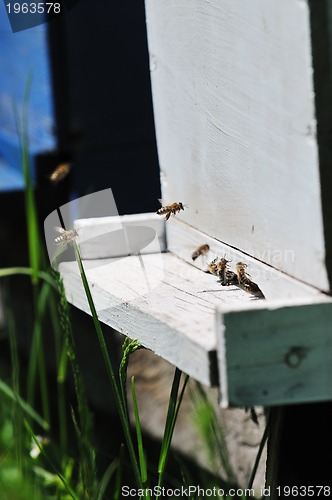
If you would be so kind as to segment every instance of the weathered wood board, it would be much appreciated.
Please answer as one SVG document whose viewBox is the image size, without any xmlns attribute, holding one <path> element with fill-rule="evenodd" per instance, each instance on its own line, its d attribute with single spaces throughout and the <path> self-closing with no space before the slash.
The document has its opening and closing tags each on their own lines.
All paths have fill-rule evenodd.
<svg viewBox="0 0 332 500">
<path fill-rule="evenodd" d="M 236 293 L 240 300 L 250 300 L 249 296 L 240 290 L 222 290 L 215 282 L 215 278 L 185 263 L 172 254 L 147 254 L 140 256 L 127 256 L 121 259 L 109 259 L 87 260 L 84 263 L 91 290 L 100 321 L 132 338 L 138 339 L 140 343 L 165 359 L 208 386 L 217 384 L 215 314 L 216 304 L 234 302 Z M 76 262 L 63 262 L 60 266 L 68 301 L 85 312 L 90 313 Z"/>
<path fill-rule="evenodd" d="M 179 214 L 179 218 L 202 232 L 324 291 L 329 291 L 325 262 L 325 251 L 316 132 L 309 12 L 307 1 L 254 0 L 247 2 L 236 0 L 145 0 L 154 108 L 163 197 L 167 202 L 179 201 L 188 204 L 188 209 Z M 285 257 L 292 251 L 295 258 L 290 261 Z"/>
<path fill-rule="evenodd" d="M 309 7 L 306 1 L 253 0 L 250 4 L 236 0 L 146 0 L 146 9 L 156 129 L 161 170 L 161 187 L 165 203 L 181 201 L 188 207 L 167 222 L 155 214 L 76 221 L 78 240 L 100 320 L 126 335 L 138 339 L 142 344 L 206 385 L 221 385 L 223 405 L 271 405 L 330 399 L 332 394 L 328 385 L 330 347 L 331 299 L 322 293 L 331 289 L 327 272 L 316 127 Z M 214 276 L 206 274 L 208 261 L 224 255 L 233 269 L 239 260 L 248 265 L 248 272 L 267 300 L 257 300 L 235 286 L 222 287 Z M 76 262 L 62 262 L 60 267 L 69 301 L 89 313 Z M 210 246 L 209 253 L 193 262 L 192 251 L 203 243 Z"/>
<path fill-rule="evenodd" d="M 221 393 L 221 403 L 223 407 L 243 405 L 249 407 L 257 405 L 270 406 L 284 404 L 324 401 L 332 399 L 332 389 L 331 385 L 332 369 L 331 361 L 332 353 L 332 302 L 331 298 L 321 296 L 316 304 L 314 299 L 307 301 L 289 301 L 257 302 L 249 307 L 242 305 L 220 308 L 217 317 L 218 355 Z"/>
<path fill-rule="evenodd" d="M 75 226 L 79 233 L 78 242 L 95 304 L 100 320 L 123 334 L 139 340 L 142 344 L 205 385 L 227 385 L 232 379 L 228 372 L 232 366 L 234 353 L 243 352 L 240 342 L 225 351 L 222 340 L 219 348 L 223 354 L 219 356 L 219 379 L 217 362 L 218 340 L 224 331 L 219 318 L 233 318 L 232 310 L 241 317 L 244 308 L 247 312 L 247 327 L 252 330 L 251 342 L 253 350 L 257 349 L 257 355 L 265 359 L 266 347 L 261 348 L 259 341 L 264 331 L 268 337 L 268 322 L 258 322 L 257 343 L 255 339 L 256 317 L 250 313 L 275 307 L 275 299 L 282 297 L 294 305 L 304 302 L 309 306 L 329 299 L 317 290 L 243 254 L 173 218 L 165 224 L 161 217 L 155 214 L 136 215 L 85 219 L 76 221 Z M 224 254 L 235 263 L 238 259 L 247 262 L 252 276 L 264 292 L 267 300 L 258 300 L 235 286 L 222 287 L 214 276 L 205 272 L 209 260 Z M 90 313 L 76 262 L 62 262 L 59 269 L 63 278 L 68 300 L 78 308 Z M 199 245 L 204 243 L 211 245 L 209 254 L 192 261 L 192 251 Z M 147 246 L 142 245 L 141 231 L 144 237 L 146 228 L 154 231 L 155 236 Z M 171 240 L 177 241 L 177 246 L 164 253 L 165 245 L 165 225 Z M 288 341 L 292 342 L 293 337 L 290 324 L 285 325 L 281 319 L 281 324 Z M 239 337 L 232 331 L 238 327 L 227 323 L 226 333 L 234 339 Z M 248 401 L 242 396 L 235 401 L 230 398 L 229 403 L 243 406 Z M 246 377 L 246 359 L 241 376 L 250 383 L 250 377 Z M 128 240 L 131 228 L 135 228 L 134 238 Z M 127 234 L 127 238 L 119 238 L 120 231 Z M 308 319 L 307 328 L 313 328 L 313 322 Z M 149 252 L 150 245 L 153 250 L 159 247 L 159 252 Z M 119 241 L 126 244 L 118 246 Z M 251 352 L 246 346 L 245 352 Z"/>
</svg>

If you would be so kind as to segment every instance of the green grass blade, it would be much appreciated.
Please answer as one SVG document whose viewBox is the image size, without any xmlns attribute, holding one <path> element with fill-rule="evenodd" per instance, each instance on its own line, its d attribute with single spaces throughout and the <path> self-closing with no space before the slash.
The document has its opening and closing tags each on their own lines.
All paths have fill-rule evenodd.
<svg viewBox="0 0 332 500">
<path fill-rule="evenodd" d="M 122 476 L 124 461 L 124 444 L 121 444 L 119 454 L 119 467 L 117 468 L 115 481 L 115 485 L 113 491 L 113 500 L 120 500 L 122 497 L 122 493 L 121 489 L 122 483 Z"/>
<path fill-rule="evenodd" d="M 38 295 L 36 309 L 36 315 L 33 329 L 33 333 L 27 378 L 27 398 L 30 404 L 33 404 L 36 381 L 37 366 L 39 369 L 39 380 L 41 392 L 41 397 L 44 419 L 50 422 L 50 415 L 48 394 L 47 385 L 47 378 L 44 354 L 43 350 L 42 331 L 42 323 L 46 308 L 47 302 L 49 299 L 51 289 L 49 283 L 44 282 Z"/>
<path fill-rule="evenodd" d="M 132 398 L 134 411 L 136 432 L 137 438 L 138 451 L 140 467 L 142 484 L 143 484 L 143 488 L 146 488 L 148 484 L 148 479 L 146 461 L 143 444 L 141 427 L 137 402 L 135 390 L 135 385 L 134 378 L 133 376 L 131 380 Z M 150 499 L 150 495 L 146 495 L 145 498 Z"/>
<path fill-rule="evenodd" d="M 138 463 L 135 453 L 126 411 L 123 405 L 120 392 L 108 353 L 106 344 L 102 330 L 95 307 L 82 262 L 77 244 L 73 242 L 76 258 L 79 268 L 83 285 L 89 305 L 93 320 L 98 339 L 103 357 L 109 379 L 114 393 L 117 409 L 120 417 L 126 441 L 135 479 L 138 487 L 142 489 L 142 485 Z"/>
<path fill-rule="evenodd" d="M 81 377 L 78 363 L 76 358 L 75 345 L 70 319 L 69 306 L 66 298 L 62 280 L 59 273 L 54 272 L 59 294 L 59 319 L 64 335 L 67 352 L 71 365 L 74 381 L 75 388 L 78 407 L 79 425 L 75 415 L 74 410 L 72 410 L 72 415 L 75 428 L 77 432 L 80 455 L 80 471 L 83 484 L 87 495 L 92 498 L 96 497 L 97 483 L 96 463 L 92 437 L 93 426 L 92 425 L 92 416 L 89 409 L 83 383 Z"/>
<path fill-rule="evenodd" d="M 119 467 L 120 463 L 120 459 L 114 459 L 108 467 L 104 473 L 100 483 L 99 488 L 97 500 L 103 500 L 106 489 L 112 477 L 115 473 Z"/>
<path fill-rule="evenodd" d="M 10 268 L 6 268 L 0 269 L 0 278 L 6 277 L 14 275 L 27 275 L 32 277 L 34 273 L 34 272 L 31 268 L 23 267 L 14 267 Z M 38 271 L 37 275 L 39 279 L 41 279 L 48 283 L 53 287 L 56 289 L 56 285 L 54 280 L 53 279 L 50 274 L 44 271 Z"/>
<path fill-rule="evenodd" d="M 20 377 L 19 360 L 18 354 L 16 334 L 13 313 L 9 306 L 6 310 L 6 321 L 8 328 L 12 369 L 12 380 L 13 394 L 16 395 L 20 394 L 20 385 L 19 381 Z M 14 404 L 13 402 L 12 422 L 15 438 L 16 459 L 17 465 L 22 474 L 24 474 L 24 448 L 25 438 L 22 427 L 23 411 L 18 403 L 17 398 Z"/>
<path fill-rule="evenodd" d="M 26 402 L 7 385 L 4 381 L 0 379 L 0 391 L 7 397 L 13 401 L 18 403 L 24 412 L 28 415 L 46 431 L 50 430 L 48 422 L 42 419 L 30 405 Z"/>
<path fill-rule="evenodd" d="M 119 371 L 120 388 L 121 392 L 123 406 L 125 410 L 128 423 L 129 423 L 128 409 L 127 398 L 127 372 L 129 360 L 130 355 L 142 347 L 140 343 L 136 340 L 132 340 L 126 337 L 122 346 L 123 354 L 120 364 Z"/>
<path fill-rule="evenodd" d="M 26 210 L 27 218 L 28 240 L 29 256 L 30 264 L 32 271 L 32 280 L 33 284 L 38 283 L 39 273 L 40 254 L 39 239 L 39 235 L 37 221 L 36 210 L 34 196 L 32 190 L 27 188 L 26 197 Z"/>
<path fill-rule="evenodd" d="M 176 403 L 180 384 L 181 376 L 181 371 L 176 368 L 173 380 L 171 391 L 168 408 L 165 426 L 163 442 L 162 441 L 161 455 L 165 454 L 164 453 L 164 448 L 166 444 L 175 412 L 176 408 Z"/>
<path fill-rule="evenodd" d="M 28 113 L 28 103 L 32 81 L 32 75 L 30 74 L 27 81 L 23 101 L 22 124 L 22 136 L 21 140 L 22 144 L 22 163 L 23 175 L 25 183 L 25 208 L 27 223 L 28 245 L 30 266 L 32 270 L 32 283 L 35 284 L 38 282 L 38 275 L 40 264 L 40 242 L 37 213 L 33 186 L 30 173 L 29 147 L 28 140 L 28 121 L 27 117 Z"/>
<path fill-rule="evenodd" d="M 162 479 L 161 475 L 165 467 L 166 461 L 167 461 L 169 436 L 171 429 L 172 422 L 175 414 L 176 408 L 176 403 L 178 395 L 179 388 L 181 376 L 181 371 L 176 368 L 173 380 L 166 419 L 164 434 L 162 442 L 158 468 L 159 477 L 160 485 L 162 484 Z"/>
<path fill-rule="evenodd" d="M 58 361 L 57 379 L 58 383 L 63 384 L 66 379 L 67 373 L 68 360 L 67 353 L 67 349 L 65 345 L 64 345 L 61 352 L 59 362 Z"/>
<path fill-rule="evenodd" d="M 65 478 L 57 469 L 57 468 L 50 459 L 44 449 L 40 444 L 30 425 L 27 420 L 24 420 L 24 423 L 27 430 L 30 436 L 36 445 L 39 449 L 41 453 L 45 458 L 48 463 L 57 475 L 63 484 L 69 495 L 75 500 L 79 500 L 79 498 L 69 484 Z"/>
<path fill-rule="evenodd" d="M 187 374 L 179 397 L 178 396 L 180 381 L 182 373 L 178 368 L 176 368 L 173 381 L 170 398 L 164 433 L 159 461 L 158 470 L 159 477 L 158 478 L 158 486 L 162 486 L 166 466 L 174 430 L 178 414 L 189 378 Z"/>
<path fill-rule="evenodd" d="M 58 407 L 59 432 L 60 444 L 60 448 L 63 454 L 67 454 L 68 436 L 67 426 L 66 407 L 66 392 L 65 385 L 61 382 L 58 381 L 57 387 Z"/>
<path fill-rule="evenodd" d="M 65 455 L 67 451 L 67 429 L 66 406 L 66 388 L 64 383 L 66 379 L 68 360 L 66 347 L 59 321 L 59 318 L 56 300 L 57 296 L 51 294 L 48 302 L 48 306 L 52 325 L 54 334 L 55 355 L 57 370 L 57 394 L 58 408 L 59 430 L 60 444 L 61 450 Z"/>
</svg>

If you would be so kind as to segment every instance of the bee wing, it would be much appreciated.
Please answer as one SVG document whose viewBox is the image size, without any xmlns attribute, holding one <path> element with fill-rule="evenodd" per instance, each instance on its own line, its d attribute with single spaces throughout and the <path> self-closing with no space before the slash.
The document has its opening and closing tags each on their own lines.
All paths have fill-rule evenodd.
<svg viewBox="0 0 332 500">
<path fill-rule="evenodd" d="M 163 199 L 158 199 L 159 202 L 162 207 L 165 206 L 170 205 Z"/>
<path fill-rule="evenodd" d="M 56 226 L 55 225 L 54 230 L 60 233 L 64 233 L 65 231 L 65 229 L 61 227 Z"/>
</svg>

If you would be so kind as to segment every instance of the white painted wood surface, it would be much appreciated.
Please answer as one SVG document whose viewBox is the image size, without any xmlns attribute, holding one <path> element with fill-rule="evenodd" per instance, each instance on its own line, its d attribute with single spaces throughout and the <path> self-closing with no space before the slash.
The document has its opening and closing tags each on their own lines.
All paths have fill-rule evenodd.
<svg viewBox="0 0 332 500">
<path fill-rule="evenodd" d="M 322 220 L 310 43 L 309 15 L 307 1 L 254 0 L 247 2 L 236 0 L 146 0 L 146 11 L 154 109 L 161 174 L 162 194 L 167 202 L 182 201 L 190 207 L 177 216 L 197 229 L 298 279 L 326 291 L 329 287 L 325 266 L 325 251 Z M 295 260 L 287 261 L 288 252 L 293 252 Z"/>
<path fill-rule="evenodd" d="M 106 217 L 99 220 L 91 218 L 74 223 L 80 234 L 79 243 L 81 253 L 85 255 L 84 265 L 100 321 L 126 335 L 139 340 L 143 345 L 204 384 L 209 385 L 225 384 L 228 380 L 229 352 L 224 351 L 224 359 L 218 369 L 223 375 L 219 381 L 217 362 L 217 337 L 223 329 L 216 324 L 221 312 L 228 314 L 234 310 L 268 308 L 281 296 L 284 300 L 302 302 L 309 304 L 327 300 L 318 290 L 303 284 L 209 237 L 174 218 L 167 222 L 168 231 L 178 243 L 177 248 L 172 248 L 166 253 L 145 253 L 141 251 L 136 255 L 128 255 L 126 245 L 124 255 L 120 255 L 117 247 L 112 245 L 112 232 L 118 236 L 119 222 L 123 232 L 127 231 L 131 223 L 138 222 L 136 236 L 140 242 L 139 232 L 148 227 L 154 227 L 162 242 L 164 221 L 156 213 L 138 216 Z M 206 273 L 207 262 L 224 254 L 231 259 L 233 264 L 240 260 L 248 263 L 248 270 L 266 296 L 267 300 L 258 300 L 234 286 L 222 287 L 215 276 Z M 90 313 L 76 262 L 61 262 L 59 269 L 64 280 L 67 298 L 72 304 L 86 312 Z M 209 254 L 193 262 L 191 256 L 194 248 L 207 242 L 211 249 Z M 105 257 L 96 259 L 96 239 L 101 236 L 101 251 Z M 249 313 L 247 327 L 254 329 L 256 319 L 252 324 Z M 252 349 L 260 349 L 252 334 Z M 232 335 L 234 329 L 232 325 L 227 329 L 227 335 Z M 291 329 L 286 329 L 288 340 L 292 337 Z M 307 328 L 313 328 L 313 323 L 308 321 Z M 244 372 L 246 364 L 246 353 L 244 357 Z M 246 403 L 237 400 L 239 406 Z"/>
<path fill-rule="evenodd" d="M 215 282 L 215 278 L 185 263 L 176 257 L 168 254 L 148 254 L 141 257 L 144 263 L 144 272 L 136 255 L 118 259 L 88 260 L 84 262 L 90 287 L 100 320 L 120 332 L 132 338 L 138 339 L 142 344 L 204 384 L 209 385 L 217 383 L 216 368 L 216 349 L 215 308 L 218 303 L 233 301 L 236 293 L 241 300 L 251 300 L 240 291 L 222 290 Z M 76 262 L 65 262 L 60 265 L 60 271 L 64 281 L 67 299 L 78 308 L 90 313 Z"/>
<path fill-rule="evenodd" d="M 218 354 L 222 406 L 253 406 L 257 405 L 270 406 L 282 404 L 324 401 L 332 399 L 332 389 L 331 385 L 332 369 L 331 359 L 332 355 L 332 299 L 322 296 L 316 301 L 291 301 L 257 302 L 249 307 L 242 305 L 220 308 L 217 318 Z"/>
<path fill-rule="evenodd" d="M 253 0 L 249 3 L 233 0 L 146 0 L 146 7 L 154 107 L 163 197 L 166 203 L 181 201 L 189 207 L 166 223 L 157 214 L 78 221 L 79 243 L 100 320 L 126 335 L 139 340 L 143 345 L 206 385 L 219 384 L 222 390 L 222 404 L 239 406 L 270 405 L 331 399 L 330 378 L 332 302 L 322 291 L 327 291 L 329 286 L 325 265 L 325 247 L 321 204 L 310 43 L 309 15 L 307 1 Z M 265 295 L 266 300 L 257 300 L 235 287 L 222 287 L 214 276 L 205 273 L 207 263 L 217 256 L 229 258 L 232 269 L 239 260 L 248 264 L 248 272 Z M 89 313 L 76 262 L 61 262 L 60 268 L 69 302 Z M 192 262 L 194 248 L 209 243 L 210 253 Z"/>
<path fill-rule="evenodd" d="M 253 281 L 257 284 L 268 300 L 280 299 L 296 299 L 321 296 L 321 293 L 316 289 L 299 281 L 284 273 L 237 250 L 201 232 L 185 223 L 174 218 L 171 222 L 166 224 L 166 230 L 168 246 L 168 250 L 195 267 L 205 271 L 207 268 L 207 263 L 212 261 L 216 257 L 220 258 L 225 256 L 229 263 L 230 269 L 234 271 L 236 263 L 241 261 L 247 264 L 247 270 Z M 210 248 L 209 253 L 193 262 L 191 256 L 193 250 L 203 244 L 208 244 Z M 287 258 L 291 263 L 295 257 L 292 251 L 284 255 L 280 254 L 278 259 Z"/>
</svg>

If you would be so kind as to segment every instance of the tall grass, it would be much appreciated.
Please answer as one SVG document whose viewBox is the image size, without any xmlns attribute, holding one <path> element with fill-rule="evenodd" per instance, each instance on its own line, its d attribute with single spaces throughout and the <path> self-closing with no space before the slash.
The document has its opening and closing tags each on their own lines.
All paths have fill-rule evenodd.
<svg viewBox="0 0 332 500">
<path fill-rule="evenodd" d="M 114 395 L 116 404 L 123 429 L 134 475 L 138 490 L 146 490 L 148 486 L 148 481 L 145 456 L 142 439 L 142 435 L 135 392 L 134 385 L 134 380 L 132 380 L 132 394 L 134 407 L 139 460 L 137 458 L 130 429 L 130 424 L 128 412 L 126 385 L 126 379 L 128 359 L 131 354 L 141 347 L 139 343 L 135 340 L 125 340 L 123 357 L 120 366 L 120 387 L 119 387 L 107 348 L 105 340 L 95 307 L 78 247 L 75 241 L 73 243 L 76 257 L 89 306 L 105 364 Z M 178 394 L 181 376 L 181 371 L 175 368 L 175 373 L 170 398 L 164 433 L 164 437 L 162 441 L 158 470 L 158 485 L 160 489 L 163 484 L 165 471 L 175 425 L 184 393 L 189 378 L 187 375 L 179 396 Z M 150 495 L 147 491 L 143 498 L 150 499 Z"/>
<path fill-rule="evenodd" d="M 72 416 L 77 436 L 80 453 L 80 469 L 82 481 L 86 498 L 97 498 L 97 476 L 95 456 L 92 433 L 93 429 L 92 416 L 89 409 L 84 387 L 80 373 L 80 371 L 76 356 L 75 344 L 70 319 L 69 308 L 64 289 L 59 273 L 54 272 L 59 294 L 59 318 L 65 341 L 67 355 L 71 364 L 74 381 L 77 400 L 77 415 L 72 408 Z"/>
<path fill-rule="evenodd" d="M 11 348 L 12 374 L 12 387 L 5 381 L 0 379 L 0 393 L 1 399 L 11 405 L 19 423 L 15 425 L 16 464 L 22 475 L 22 480 L 34 478 L 34 494 L 36 498 L 46 492 L 53 491 L 59 498 L 63 495 L 68 495 L 72 498 L 102 498 L 111 478 L 115 475 L 114 498 L 121 498 L 121 469 L 124 463 L 123 447 L 119 457 L 111 462 L 99 483 L 96 465 L 93 437 L 93 419 L 89 409 L 76 356 L 76 352 L 70 317 L 70 313 L 60 273 L 48 271 L 43 265 L 42 246 L 39 231 L 37 210 L 33 183 L 30 174 L 28 132 L 28 102 L 32 79 L 29 75 L 23 102 L 21 137 L 22 168 L 25 185 L 25 210 L 26 214 L 29 262 L 29 267 L 14 267 L 0 270 L 0 278 L 9 278 L 16 275 L 25 275 L 31 277 L 34 318 L 32 341 L 27 376 L 26 392 L 27 400 L 20 395 L 26 391 L 20 385 L 20 373 L 14 320 L 9 307 L 7 311 L 7 325 Z M 134 383 L 132 379 L 132 395 L 135 413 L 137 448 L 131 430 L 127 399 L 127 368 L 130 356 L 142 346 L 136 341 L 126 339 L 123 348 L 123 355 L 118 375 L 112 365 L 101 326 L 95 308 L 78 248 L 74 242 L 75 255 L 80 269 L 83 284 L 90 307 L 96 333 L 122 425 L 133 474 L 138 488 L 145 489 L 148 485 L 149 479 Z M 50 456 L 38 437 L 38 432 L 52 433 L 50 402 L 44 348 L 44 331 L 46 318 L 53 326 L 55 334 L 58 392 L 58 409 L 61 447 L 56 451 L 55 456 L 63 454 L 62 460 L 53 458 L 55 446 Z M 72 370 L 77 402 L 77 409 L 71 408 L 72 423 L 76 432 L 79 451 L 78 468 L 80 478 L 76 477 L 67 454 L 67 436 L 63 385 L 66 379 L 68 360 Z M 159 469 L 159 484 L 162 484 L 170 445 L 179 405 L 171 405 L 167 419 Z M 27 454 L 28 450 L 33 447 L 37 448 L 42 465 L 38 466 Z M 34 402 L 36 398 L 37 380 L 39 382 L 42 416 L 34 409 Z M 176 385 L 179 379 L 178 370 L 175 377 Z M 58 301 L 58 311 L 54 310 Z M 144 498 L 151 498 L 148 494 Z"/>
</svg>

